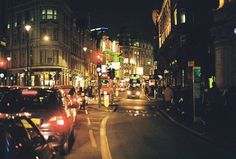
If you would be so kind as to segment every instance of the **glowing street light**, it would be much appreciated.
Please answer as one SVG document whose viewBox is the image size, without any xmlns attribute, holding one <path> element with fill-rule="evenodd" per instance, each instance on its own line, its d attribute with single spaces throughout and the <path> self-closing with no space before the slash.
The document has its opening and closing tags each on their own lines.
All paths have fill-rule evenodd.
<svg viewBox="0 0 236 159">
<path fill-rule="evenodd" d="M 51 38 L 47 35 L 46 34 L 43 38 L 44 41 L 49 41 L 50 39 Z"/>
<path fill-rule="evenodd" d="M 83 47 L 84 52 L 86 52 L 88 48 L 87 47 Z"/>
<path fill-rule="evenodd" d="M 29 24 L 25 25 L 25 29 L 28 33 L 30 31 L 32 27 L 30 26 L 32 25 L 27 25 Z"/>
<path fill-rule="evenodd" d="M 7 57 L 7 60 L 8 62 L 11 61 L 11 57 Z"/>
</svg>

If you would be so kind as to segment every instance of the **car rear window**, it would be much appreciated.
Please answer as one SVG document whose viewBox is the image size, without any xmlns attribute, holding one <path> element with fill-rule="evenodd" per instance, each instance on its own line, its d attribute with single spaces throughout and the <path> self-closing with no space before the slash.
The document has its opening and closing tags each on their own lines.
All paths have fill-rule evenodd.
<svg viewBox="0 0 236 159">
<path fill-rule="evenodd" d="M 59 105 L 59 101 L 58 97 L 53 91 L 49 90 L 17 90 L 15 91 L 11 91 L 3 95 L 0 105 L 0 111 L 9 113 L 10 112 L 15 112 L 31 110 L 40 109 L 49 109 L 57 107 Z"/>
</svg>

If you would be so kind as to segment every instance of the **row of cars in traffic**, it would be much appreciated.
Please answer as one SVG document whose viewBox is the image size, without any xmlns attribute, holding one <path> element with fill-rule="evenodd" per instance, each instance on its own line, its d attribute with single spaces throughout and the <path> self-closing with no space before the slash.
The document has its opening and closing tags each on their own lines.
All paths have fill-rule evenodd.
<svg viewBox="0 0 236 159">
<path fill-rule="evenodd" d="M 79 96 L 73 86 L 58 86 L 53 88 L 49 87 L 0 87 L 0 152 L 0 159 L 54 159 L 57 151 L 61 154 L 68 154 L 71 142 L 74 137 L 74 129 L 77 123 L 77 111 L 86 103 L 83 95 Z"/>
</svg>

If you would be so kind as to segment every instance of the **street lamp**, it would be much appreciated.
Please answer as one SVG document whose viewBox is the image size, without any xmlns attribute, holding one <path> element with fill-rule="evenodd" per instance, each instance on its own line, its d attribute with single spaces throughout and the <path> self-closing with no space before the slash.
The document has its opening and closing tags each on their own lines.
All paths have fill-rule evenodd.
<svg viewBox="0 0 236 159">
<path fill-rule="evenodd" d="M 49 41 L 50 39 L 51 38 L 47 35 L 46 34 L 43 38 L 44 41 Z"/>
<path fill-rule="evenodd" d="M 28 33 L 30 31 L 32 27 L 30 26 L 32 25 L 27 25 L 29 24 L 25 25 L 25 29 Z"/>
<path fill-rule="evenodd" d="M 83 47 L 84 52 L 86 52 L 88 48 L 87 47 Z"/>
<path fill-rule="evenodd" d="M 32 27 L 31 25 L 27 24 L 26 26 L 25 24 L 25 29 L 27 32 L 28 33 L 27 38 L 27 61 L 26 74 L 25 79 L 26 81 L 25 82 L 26 86 L 29 86 L 30 84 L 30 77 L 31 79 L 30 74 L 30 69 L 29 71 L 30 63 L 29 65 L 30 61 L 30 58 L 31 54 L 30 56 L 29 44 L 30 38 L 29 37 L 29 33 Z"/>
</svg>

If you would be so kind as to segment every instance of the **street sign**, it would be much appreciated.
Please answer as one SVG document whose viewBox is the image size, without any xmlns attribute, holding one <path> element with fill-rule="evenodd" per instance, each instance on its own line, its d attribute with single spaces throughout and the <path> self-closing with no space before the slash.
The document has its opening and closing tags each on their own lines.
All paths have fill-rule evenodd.
<svg viewBox="0 0 236 159">
<path fill-rule="evenodd" d="M 107 95 L 104 94 L 104 106 L 107 107 L 109 106 L 109 95 L 105 94 Z"/>
<path fill-rule="evenodd" d="M 188 61 L 188 67 L 194 67 L 195 64 L 194 61 Z"/>
</svg>

